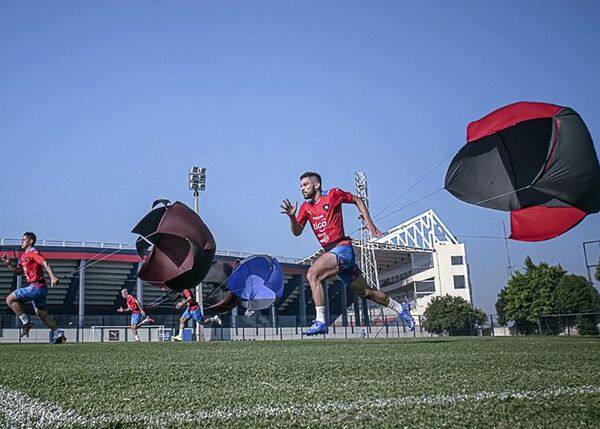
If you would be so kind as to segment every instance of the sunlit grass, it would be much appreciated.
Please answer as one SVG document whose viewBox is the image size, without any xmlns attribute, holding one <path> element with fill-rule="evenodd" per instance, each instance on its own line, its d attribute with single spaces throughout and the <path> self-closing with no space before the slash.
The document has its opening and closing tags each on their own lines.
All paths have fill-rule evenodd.
<svg viewBox="0 0 600 429">
<path fill-rule="evenodd" d="M 463 338 L 408 340 L 316 340 L 265 342 L 147 343 L 39 345 L 0 345 L 1 385 L 29 396 L 87 416 L 115 416 L 115 421 L 124 416 L 163 415 L 161 425 L 177 427 L 288 427 L 292 426 L 353 427 L 600 427 L 600 393 L 543 396 L 535 394 L 527 399 L 450 400 L 434 406 L 422 398 L 454 397 L 491 392 L 529 392 L 600 385 L 600 340 L 593 338 L 559 338 L 519 337 L 515 338 Z M 177 423 L 169 420 L 169 415 L 188 411 L 207 414 L 197 422 L 186 421 Z M 289 413 L 249 413 L 256 409 L 290 409 Z M 397 402 L 387 405 L 386 401 L 397 401 L 403 398 L 417 398 L 411 406 Z M 122 422 L 120 427 L 145 427 L 148 423 Z M 231 414 L 217 415 L 215 410 Z"/>
</svg>

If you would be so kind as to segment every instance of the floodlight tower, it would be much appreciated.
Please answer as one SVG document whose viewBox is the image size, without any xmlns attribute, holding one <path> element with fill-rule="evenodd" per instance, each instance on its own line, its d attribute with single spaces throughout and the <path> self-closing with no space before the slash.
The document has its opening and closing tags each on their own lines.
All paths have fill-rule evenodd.
<svg viewBox="0 0 600 429">
<path fill-rule="evenodd" d="M 369 287 L 380 290 L 379 284 L 378 275 L 373 243 L 371 240 L 371 234 L 367 228 L 366 229 L 365 220 L 359 215 L 359 219 L 362 223 L 360 243 L 361 251 L 361 269 Z M 355 181 L 357 196 L 360 197 L 368 208 L 368 195 L 367 178 L 365 172 L 355 172 Z"/>
<path fill-rule="evenodd" d="M 371 234 L 366 227 L 365 220 L 362 216 L 358 216 L 362 224 L 361 231 L 360 245 L 361 253 L 360 262 L 362 273 L 369 287 L 380 290 L 374 247 Z M 365 172 L 355 172 L 355 184 L 358 198 L 360 197 L 368 209 L 368 193 L 367 178 Z M 373 311 L 376 311 L 383 320 L 384 314 L 383 307 L 371 301 L 367 301 L 371 320 L 373 317 Z"/>
<path fill-rule="evenodd" d="M 199 198 L 199 192 L 205 191 L 206 183 L 206 168 L 193 166 L 191 169 L 188 178 L 189 190 L 193 190 L 194 202 L 194 210 L 197 215 L 199 212 L 198 202 Z M 203 301 L 203 296 L 202 283 L 196 286 L 196 294 L 202 314 L 204 314 Z M 197 322 L 196 324 L 197 340 L 202 342 L 203 338 L 202 325 Z"/>
<path fill-rule="evenodd" d="M 194 200 L 194 211 L 198 214 L 198 206 L 199 192 L 205 191 L 206 181 L 206 168 L 200 167 L 192 167 L 188 177 L 189 177 L 189 190 L 193 190 Z"/>
</svg>

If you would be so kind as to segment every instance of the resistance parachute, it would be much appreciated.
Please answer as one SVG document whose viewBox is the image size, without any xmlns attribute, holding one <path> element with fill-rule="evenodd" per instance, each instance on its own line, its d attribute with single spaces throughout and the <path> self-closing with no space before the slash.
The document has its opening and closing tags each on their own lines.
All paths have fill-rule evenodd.
<svg viewBox="0 0 600 429">
<path fill-rule="evenodd" d="M 467 143 L 453 159 L 446 174 L 445 188 L 456 197 L 466 202 L 485 207 L 510 212 L 511 222 L 511 239 L 526 241 L 540 241 L 556 237 L 578 224 L 587 214 L 595 213 L 600 210 L 600 167 L 589 131 L 579 115 L 570 108 L 543 103 L 519 102 L 499 109 L 480 119 L 469 124 L 467 130 Z"/>
<path fill-rule="evenodd" d="M 238 298 L 242 306 L 252 311 L 256 311 L 268 308 L 276 299 L 282 297 L 284 285 L 283 278 L 283 272 L 277 259 L 264 255 L 256 255 L 243 260 L 239 266 L 234 270 L 229 279 L 228 284 L 228 290 Z"/>
<path fill-rule="evenodd" d="M 283 272 L 277 259 L 264 255 L 257 255 L 244 259 L 235 269 L 229 277 L 227 281 L 227 287 L 228 291 L 219 302 L 209 306 L 205 309 L 220 312 L 225 312 L 230 310 L 239 304 L 251 311 L 256 311 L 268 308 L 277 298 L 281 298 L 284 287 Z"/>
<path fill-rule="evenodd" d="M 171 205 L 168 200 L 158 200 L 153 203 L 153 208 L 131 231 L 141 236 L 136 241 L 136 246 L 138 253 L 143 259 L 143 264 L 137 275 L 140 279 L 149 283 L 179 291 L 193 287 L 200 283 L 208 273 L 216 251 L 216 243 L 209 229 L 195 212 L 181 202 L 176 202 Z"/>
</svg>

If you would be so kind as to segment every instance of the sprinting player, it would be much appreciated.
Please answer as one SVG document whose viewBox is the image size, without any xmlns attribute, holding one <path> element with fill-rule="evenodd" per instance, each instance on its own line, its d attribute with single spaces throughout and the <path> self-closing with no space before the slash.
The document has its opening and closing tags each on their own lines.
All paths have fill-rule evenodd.
<svg viewBox="0 0 600 429">
<path fill-rule="evenodd" d="M 183 292 L 185 298 L 176 304 L 176 308 L 179 309 L 186 305 L 186 309 L 180 319 L 179 330 L 179 334 L 173 337 L 173 341 L 183 341 L 182 335 L 185 325 L 192 317 L 194 320 L 202 325 L 207 325 L 214 322 L 220 325 L 222 324 L 220 317 L 216 315 L 210 318 L 204 318 L 199 305 L 195 298 L 193 291 L 190 289 L 185 289 Z"/>
<path fill-rule="evenodd" d="M 134 296 L 130 294 L 126 288 L 121 289 L 121 296 L 125 299 L 127 307 L 119 307 L 116 311 L 120 313 L 125 312 L 132 312 L 131 317 L 130 328 L 134 335 L 135 341 L 139 343 L 140 339 L 138 333 L 138 328 L 145 324 L 150 323 L 154 323 L 154 320 L 150 317 L 146 315 L 142 307 L 138 301 Z"/>
<path fill-rule="evenodd" d="M 332 276 L 336 275 L 359 296 L 388 307 L 397 312 L 406 323 L 411 331 L 414 330 L 414 321 L 409 312 L 410 308 L 408 303 L 400 304 L 380 291 L 369 287 L 355 261 L 355 256 L 351 241 L 344 233 L 342 210 L 341 205 L 345 203 L 356 205 L 370 233 L 377 238 L 383 235 L 372 222 L 368 209 L 360 197 L 333 187 L 328 191 L 322 190 L 321 176 L 314 172 L 305 172 L 300 178 L 301 191 L 305 201 L 301 206 L 296 217 L 297 201 L 292 205 L 288 199 L 284 199 L 281 206 L 282 213 L 289 216 L 292 235 L 300 236 L 308 220 L 317 238 L 325 251 L 309 268 L 307 275 L 316 309 L 316 319 L 311 327 L 304 332 L 305 335 L 327 334 L 328 328 L 325 319 L 325 306 L 322 282 Z"/>
<path fill-rule="evenodd" d="M 21 242 L 21 248 L 23 252 L 16 266 L 12 264 L 7 254 L 3 255 L 1 260 L 5 263 L 9 270 L 18 275 L 24 275 L 29 286 L 17 289 L 9 294 L 6 299 L 6 303 L 22 322 L 20 337 L 26 336 L 34 325 L 24 311 L 23 303 L 31 302 L 36 314 L 52 332 L 52 342 L 57 343 L 64 343 L 66 339 L 63 330 L 57 328 L 57 324 L 48 314 L 45 308 L 48 290 L 43 273 L 43 268 L 49 274 L 51 287 L 55 286 L 59 281 L 48 262 L 34 247 L 36 240 L 36 235 L 31 232 L 24 232 Z"/>
</svg>

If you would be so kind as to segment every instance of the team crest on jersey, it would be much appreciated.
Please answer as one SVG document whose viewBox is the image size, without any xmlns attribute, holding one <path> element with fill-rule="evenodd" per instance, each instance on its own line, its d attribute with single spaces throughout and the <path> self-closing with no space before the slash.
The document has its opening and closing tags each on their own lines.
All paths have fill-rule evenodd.
<svg viewBox="0 0 600 429">
<path fill-rule="evenodd" d="M 330 204 L 325 204 L 324 203 L 323 208 L 325 211 L 329 211 L 330 206 L 328 205 Z"/>
</svg>

